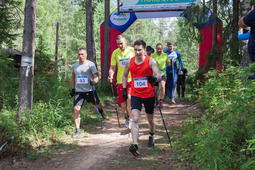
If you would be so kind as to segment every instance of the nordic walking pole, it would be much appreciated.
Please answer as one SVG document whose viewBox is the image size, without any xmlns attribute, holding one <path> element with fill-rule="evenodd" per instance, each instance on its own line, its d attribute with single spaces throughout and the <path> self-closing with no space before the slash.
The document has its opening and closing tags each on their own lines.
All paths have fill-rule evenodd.
<svg viewBox="0 0 255 170">
<path fill-rule="evenodd" d="M 158 108 L 160 112 L 163 124 L 166 131 L 167 136 L 169 141 L 170 146 L 172 149 L 172 146 L 170 138 L 166 127 L 162 112 L 159 104 L 158 107 Z M 153 85 L 151 82 L 151 85 L 153 89 L 154 95 L 156 96 L 155 90 Z M 156 98 L 157 103 L 158 101 L 158 99 Z"/>
<path fill-rule="evenodd" d="M 102 130 L 103 128 L 103 126 L 102 125 L 100 116 L 99 111 L 97 104 L 95 95 L 94 86 L 92 84 L 92 89 L 95 102 L 96 107 L 98 114 L 99 119 L 101 127 Z"/>
<path fill-rule="evenodd" d="M 128 116 L 129 117 L 129 113 L 127 107 L 128 107 L 127 104 L 127 100 L 126 103 L 126 112 Z M 130 130 L 128 126 L 127 130 L 128 128 L 128 135 L 130 138 L 130 134 L 131 128 Z M 129 118 L 129 119 L 130 119 L 131 118 Z M 130 121 L 129 122 L 130 124 Z M 128 123 L 128 125 L 129 125 L 129 124 Z"/>
<path fill-rule="evenodd" d="M 173 77 L 172 81 L 173 79 L 173 81 L 172 85 L 174 89 L 174 63 L 172 63 L 172 70 L 173 74 L 172 72 Z M 172 88 L 172 98 L 174 98 L 174 90 Z"/>
<path fill-rule="evenodd" d="M 111 83 L 111 87 L 113 96 L 113 101 L 114 99 L 116 113 L 119 126 L 120 128 L 120 124 L 118 114 L 117 108 L 116 104 L 114 91 L 113 86 Z"/>
</svg>

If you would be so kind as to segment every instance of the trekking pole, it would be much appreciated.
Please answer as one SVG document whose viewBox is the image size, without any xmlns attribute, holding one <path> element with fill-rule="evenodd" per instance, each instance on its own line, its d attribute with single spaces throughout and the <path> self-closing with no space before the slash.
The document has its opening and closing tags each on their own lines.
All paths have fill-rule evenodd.
<svg viewBox="0 0 255 170">
<path fill-rule="evenodd" d="M 166 131 L 167 136 L 169 141 L 170 146 L 172 149 L 172 146 L 170 138 L 166 127 L 162 112 L 159 104 L 158 107 L 158 108 L 160 112 L 163 124 Z M 153 89 L 154 95 L 156 96 L 155 90 L 153 84 L 152 86 L 152 82 L 151 85 Z M 157 103 L 158 101 L 158 99 L 156 98 Z"/>
<path fill-rule="evenodd" d="M 173 86 L 174 89 L 174 63 L 172 63 L 172 72 L 173 72 L 172 74 L 173 78 L 172 76 L 173 80 L 172 78 L 173 82 L 172 84 Z M 172 88 L 172 100 L 174 97 L 174 90 Z"/>
<path fill-rule="evenodd" d="M 13 139 L 14 139 L 14 136 L 13 136 L 7 140 L 0 148 L 0 151 L 2 151 L 2 150 L 8 143 L 9 142 Z"/>
<path fill-rule="evenodd" d="M 114 91 L 113 86 L 111 83 L 111 87 L 113 96 L 113 101 L 114 99 L 116 113 L 119 126 L 120 128 L 120 124 L 118 114 L 117 108 L 116 104 Z"/>
<path fill-rule="evenodd" d="M 95 103 L 98 114 L 99 119 L 101 127 L 102 130 L 103 128 L 103 126 L 102 125 L 100 116 L 99 111 L 96 100 L 95 93 L 93 85 L 92 84 L 92 89 Z"/>
<path fill-rule="evenodd" d="M 126 112 L 129 118 L 128 106 L 127 105 L 127 100 L 126 103 Z M 127 130 L 128 128 L 128 136 L 130 137 L 131 128 L 130 130 L 128 126 Z M 129 123 L 130 123 L 130 117 L 129 119 Z M 129 126 L 129 124 L 127 125 Z"/>
</svg>

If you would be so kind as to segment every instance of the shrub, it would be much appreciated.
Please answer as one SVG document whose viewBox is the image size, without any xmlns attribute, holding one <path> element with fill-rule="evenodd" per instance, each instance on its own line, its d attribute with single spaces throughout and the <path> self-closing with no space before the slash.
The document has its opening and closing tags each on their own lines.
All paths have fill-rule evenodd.
<svg viewBox="0 0 255 170">
<path fill-rule="evenodd" d="M 248 68 L 242 69 L 238 67 L 230 67 L 224 72 L 220 74 L 216 71 L 211 71 L 206 74 L 206 80 L 203 86 L 198 90 L 199 94 L 198 99 L 199 103 L 206 108 L 206 112 L 198 118 L 190 118 L 181 131 L 185 134 L 181 141 L 180 146 L 184 152 L 184 156 L 196 163 L 198 167 L 209 169 L 213 169 L 217 168 L 222 169 L 254 169 L 255 165 L 254 154 L 255 144 L 254 146 L 255 128 L 254 124 L 255 120 L 255 106 L 254 102 L 255 96 L 255 82 L 246 78 L 251 74 L 251 70 L 255 70 L 255 64 Z"/>
</svg>

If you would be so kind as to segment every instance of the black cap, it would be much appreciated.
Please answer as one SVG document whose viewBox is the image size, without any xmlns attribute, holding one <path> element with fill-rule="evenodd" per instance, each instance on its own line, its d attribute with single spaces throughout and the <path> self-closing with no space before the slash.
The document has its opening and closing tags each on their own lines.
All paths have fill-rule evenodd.
<svg viewBox="0 0 255 170">
<path fill-rule="evenodd" d="M 167 47 L 169 45 L 173 45 L 173 42 L 169 41 L 168 43 L 167 41 Z"/>
<path fill-rule="evenodd" d="M 146 50 L 152 50 L 154 49 L 150 46 L 148 46 L 147 45 Z"/>
</svg>

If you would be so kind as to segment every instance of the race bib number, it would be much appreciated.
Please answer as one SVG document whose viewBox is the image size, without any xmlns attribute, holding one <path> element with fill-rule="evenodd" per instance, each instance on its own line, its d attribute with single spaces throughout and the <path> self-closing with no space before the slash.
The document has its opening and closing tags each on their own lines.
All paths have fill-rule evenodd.
<svg viewBox="0 0 255 170">
<path fill-rule="evenodd" d="M 159 69 L 161 77 L 163 75 L 164 71 L 160 69 Z"/>
<path fill-rule="evenodd" d="M 183 71 L 179 71 L 179 75 L 183 75 Z"/>
<path fill-rule="evenodd" d="M 76 83 L 79 84 L 88 84 L 88 76 L 77 76 L 77 80 Z"/>
<path fill-rule="evenodd" d="M 119 61 L 120 65 L 120 67 L 125 67 L 126 62 L 130 59 L 128 58 L 124 59 L 120 59 Z"/>
<path fill-rule="evenodd" d="M 147 78 L 134 78 L 134 88 L 147 88 L 148 87 L 148 83 Z"/>
</svg>

